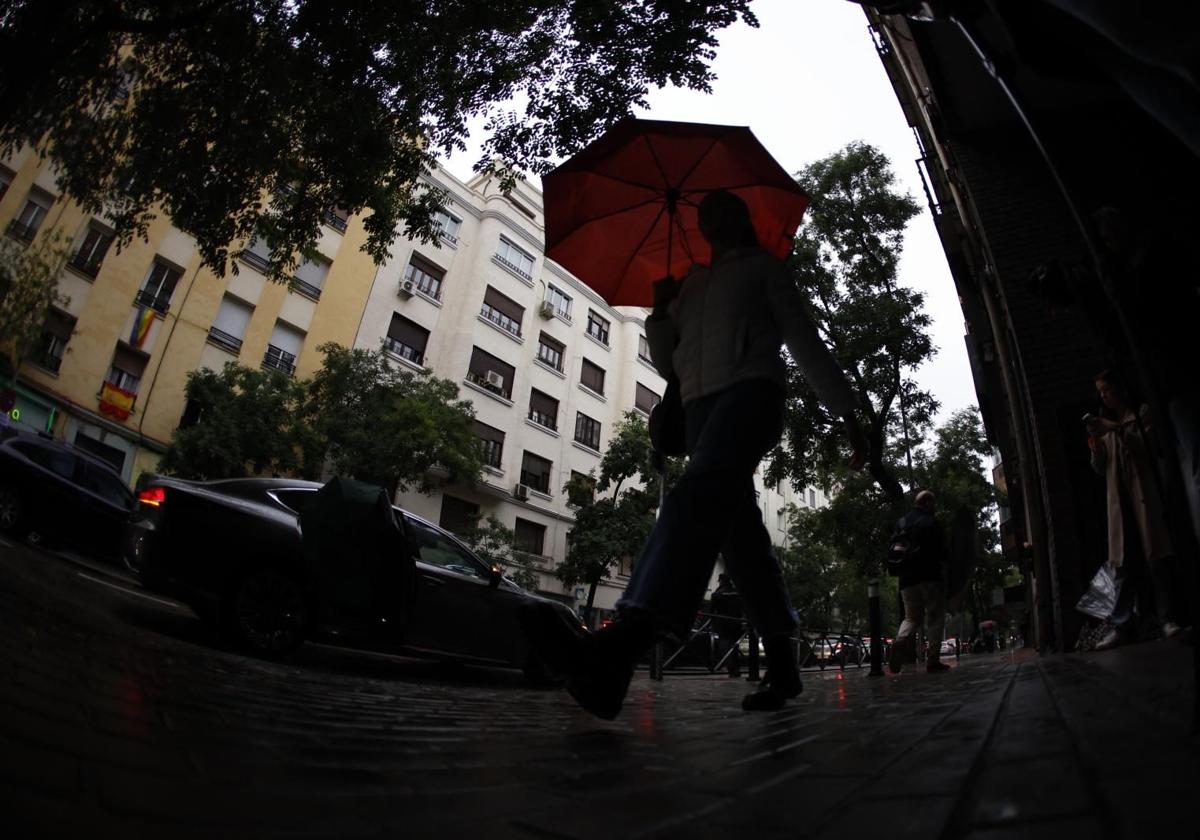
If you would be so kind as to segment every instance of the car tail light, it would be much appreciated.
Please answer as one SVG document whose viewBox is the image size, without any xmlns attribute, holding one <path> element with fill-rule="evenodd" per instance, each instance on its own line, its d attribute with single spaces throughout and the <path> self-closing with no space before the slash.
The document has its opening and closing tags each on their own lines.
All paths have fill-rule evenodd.
<svg viewBox="0 0 1200 840">
<path fill-rule="evenodd" d="M 160 506 L 165 500 L 166 493 L 164 488 L 160 487 L 151 487 L 139 492 L 137 498 L 138 502 L 147 506 L 156 507 Z"/>
</svg>

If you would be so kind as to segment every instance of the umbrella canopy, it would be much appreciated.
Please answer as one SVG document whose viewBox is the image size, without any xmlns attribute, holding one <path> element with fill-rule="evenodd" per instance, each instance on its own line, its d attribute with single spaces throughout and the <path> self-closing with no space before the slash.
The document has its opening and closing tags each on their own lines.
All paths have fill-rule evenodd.
<svg viewBox="0 0 1200 840">
<path fill-rule="evenodd" d="M 725 189 L 746 201 L 761 247 L 782 259 L 790 253 L 793 237 L 810 199 L 746 127 L 645 120 L 629 117 L 620 121 L 586 148 L 542 178 L 547 255 L 596 290 L 610 305 L 652 305 L 652 284 L 669 274 L 681 278 L 693 262 L 707 263 L 711 252 L 698 227 L 697 206 L 706 193 Z"/>
</svg>

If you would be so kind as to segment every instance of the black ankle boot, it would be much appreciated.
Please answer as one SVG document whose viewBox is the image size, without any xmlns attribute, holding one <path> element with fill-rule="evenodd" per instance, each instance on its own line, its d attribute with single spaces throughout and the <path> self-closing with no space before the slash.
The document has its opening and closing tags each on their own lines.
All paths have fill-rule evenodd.
<svg viewBox="0 0 1200 840">
<path fill-rule="evenodd" d="M 788 700 L 797 697 L 803 689 L 793 650 L 790 636 L 778 635 L 764 638 L 763 643 L 767 661 L 767 672 L 756 691 L 743 697 L 742 708 L 748 711 L 768 711 L 781 709 Z"/>
<path fill-rule="evenodd" d="M 637 611 L 629 611 L 621 614 L 610 624 L 588 638 L 583 645 L 578 666 L 572 670 L 568 683 L 568 691 L 580 706 L 594 715 L 606 720 L 614 720 L 621 710 L 637 661 L 653 642 L 656 634 L 653 623 L 648 615 Z"/>
</svg>

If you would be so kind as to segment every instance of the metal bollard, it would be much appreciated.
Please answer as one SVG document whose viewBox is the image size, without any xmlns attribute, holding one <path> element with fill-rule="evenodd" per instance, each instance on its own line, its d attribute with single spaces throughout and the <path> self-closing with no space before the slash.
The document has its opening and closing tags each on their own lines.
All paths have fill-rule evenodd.
<svg viewBox="0 0 1200 840">
<path fill-rule="evenodd" d="M 659 637 L 655 642 L 651 650 L 650 671 L 650 678 L 658 681 L 662 681 L 664 677 L 664 641 Z"/>
<path fill-rule="evenodd" d="M 882 660 L 883 656 L 882 645 L 882 620 L 880 594 L 880 582 L 878 578 L 870 578 L 868 582 L 868 608 L 869 630 L 871 635 L 870 646 L 870 658 L 871 662 L 869 676 L 883 676 Z"/>
<path fill-rule="evenodd" d="M 756 631 L 750 630 L 748 638 L 749 645 L 748 664 L 748 675 L 747 680 L 753 682 L 760 680 L 759 645 L 759 641 Z"/>
</svg>

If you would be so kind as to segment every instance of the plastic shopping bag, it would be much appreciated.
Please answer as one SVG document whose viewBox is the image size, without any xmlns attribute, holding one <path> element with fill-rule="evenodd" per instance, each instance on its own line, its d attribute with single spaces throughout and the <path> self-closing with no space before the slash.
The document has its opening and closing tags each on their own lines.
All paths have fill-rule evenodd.
<svg viewBox="0 0 1200 840">
<path fill-rule="evenodd" d="M 1110 563 L 1104 562 L 1097 571 L 1088 587 L 1076 604 L 1076 610 L 1098 619 L 1107 619 L 1112 615 L 1115 609 L 1120 590 L 1121 582 L 1115 570 Z"/>
</svg>

